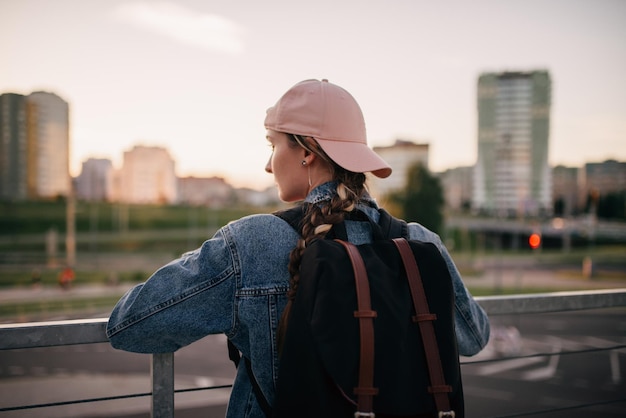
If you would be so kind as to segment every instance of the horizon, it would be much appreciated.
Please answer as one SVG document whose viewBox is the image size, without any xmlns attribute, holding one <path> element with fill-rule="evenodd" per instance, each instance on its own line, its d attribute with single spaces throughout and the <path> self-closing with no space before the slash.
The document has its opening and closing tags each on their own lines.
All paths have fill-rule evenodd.
<svg viewBox="0 0 626 418">
<path fill-rule="evenodd" d="M 260 191 L 265 191 L 269 188 L 276 187 L 273 183 L 257 187 L 246 184 L 237 185 L 230 181 L 229 177 L 218 174 L 200 175 L 192 173 L 193 174 L 181 174 L 176 169 L 176 178 L 218 178 L 223 179 L 226 183 L 235 188 L 248 188 Z M 610 158 L 596 161 L 586 161 L 579 165 L 549 164 L 550 169 L 562 166 L 562 167 L 571 168 L 584 169 L 587 164 L 599 164 L 611 161 L 615 161 L 619 163 L 626 163 L 626 160 L 618 160 Z M 436 171 L 431 169 L 430 171 L 435 174 L 440 174 L 446 172 L 444 171 L 460 168 L 472 168 L 476 165 L 474 164 L 449 167 Z M 112 162 L 114 170 L 119 170 L 122 166 L 116 166 L 111 158 L 103 157 L 89 157 L 86 159 L 97 159 L 101 158 L 106 159 Z M 151 145 L 143 144 L 135 144 L 129 149 L 121 152 L 128 151 L 137 146 L 151 147 Z M 75 175 L 72 175 L 72 178 L 77 178 L 80 172 Z M 171 154 L 167 147 L 163 147 L 167 152 Z M 273 178 L 270 174 L 263 172 L 268 175 Z M 174 158 L 174 162 L 176 166 L 176 162 Z M 87 160 L 81 162 L 81 164 Z"/>
<path fill-rule="evenodd" d="M 370 147 L 391 145 L 398 139 L 429 144 L 429 166 L 433 172 L 475 164 L 477 150 L 476 87 L 479 74 L 491 72 L 547 70 L 553 80 L 548 164 L 581 167 L 590 162 L 626 161 L 626 49 L 620 44 L 626 37 L 626 2 L 603 0 L 594 3 L 562 0 L 501 2 L 484 0 L 468 3 L 453 1 L 438 6 L 425 1 L 394 0 L 383 4 L 366 4 L 353 0 L 340 3 L 324 0 L 314 6 L 296 5 L 286 0 L 272 0 L 261 5 L 251 1 L 211 4 L 200 0 L 82 2 L 78 0 L 25 0 L 18 2 L 0 0 L 0 92 L 26 94 L 41 90 L 57 94 L 70 104 L 70 174 L 77 177 L 86 158 L 108 158 L 119 168 L 123 152 L 137 145 L 165 147 L 176 162 L 177 176 L 223 177 L 236 187 L 264 188 L 273 185 L 273 176 L 263 171 L 269 154 L 262 122 L 266 112 L 290 86 L 306 78 L 325 78 L 347 89 L 361 105 L 366 122 Z"/>
</svg>

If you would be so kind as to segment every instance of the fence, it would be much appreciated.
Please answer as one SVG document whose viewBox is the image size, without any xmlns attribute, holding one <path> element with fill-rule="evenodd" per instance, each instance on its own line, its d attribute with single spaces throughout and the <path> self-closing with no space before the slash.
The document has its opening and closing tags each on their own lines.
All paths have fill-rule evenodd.
<svg viewBox="0 0 626 418">
<path fill-rule="evenodd" d="M 566 292 L 505 296 L 493 296 L 476 298 L 490 316 L 513 314 L 560 312 L 601 308 L 626 307 L 626 289 L 612 289 L 608 290 Z M 76 320 L 0 325 L 0 350 L 22 349 L 108 342 L 105 332 L 107 318 Z M 156 418 L 174 418 L 174 396 L 176 392 L 174 388 L 174 353 L 164 354 L 153 354 L 151 371 L 152 389 L 151 393 L 130 394 L 120 397 L 60 401 L 55 403 L 19 406 L 0 409 L 0 412 L 23 409 L 41 408 L 78 403 L 101 401 L 128 397 L 151 396 L 152 402 L 151 417 Z M 224 387 L 220 386 L 202 389 L 215 389 Z"/>
</svg>

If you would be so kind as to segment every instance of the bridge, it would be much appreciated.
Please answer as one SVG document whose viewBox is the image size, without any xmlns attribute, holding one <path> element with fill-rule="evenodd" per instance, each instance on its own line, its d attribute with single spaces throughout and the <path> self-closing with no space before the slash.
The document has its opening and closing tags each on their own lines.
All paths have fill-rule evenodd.
<svg viewBox="0 0 626 418">
<path fill-rule="evenodd" d="M 614 240 L 616 242 L 626 242 L 626 222 L 599 220 L 592 216 L 585 216 L 573 218 L 553 218 L 545 220 L 527 219 L 493 218 L 463 217 L 453 216 L 446 219 L 446 227 L 464 229 L 470 231 L 492 233 L 507 233 L 521 235 L 529 235 L 533 233 L 540 233 L 544 236 L 559 238 L 576 236 L 586 238 L 591 240 L 596 239 Z"/>
</svg>

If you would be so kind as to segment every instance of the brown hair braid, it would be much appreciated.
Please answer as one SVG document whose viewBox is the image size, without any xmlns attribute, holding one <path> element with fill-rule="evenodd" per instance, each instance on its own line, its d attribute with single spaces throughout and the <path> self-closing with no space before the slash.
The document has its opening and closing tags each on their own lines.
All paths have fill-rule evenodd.
<svg viewBox="0 0 626 418">
<path fill-rule="evenodd" d="M 300 266 L 303 253 L 305 249 L 313 240 L 324 237 L 333 225 L 340 223 L 345 219 L 346 213 L 351 212 L 366 191 L 365 181 L 366 177 L 364 173 L 357 173 L 348 171 L 339 166 L 330 159 L 313 139 L 305 138 L 295 135 L 289 135 L 291 139 L 304 148 L 330 163 L 334 180 L 338 182 L 337 192 L 327 204 L 309 204 L 302 220 L 302 235 L 295 248 L 291 251 L 288 269 L 290 276 L 290 288 L 287 294 L 288 301 L 281 318 L 278 331 L 278 342 L 279 352 L 281 351 L 289 315 L 298 287 L 300 276 Z"/>
</svg>

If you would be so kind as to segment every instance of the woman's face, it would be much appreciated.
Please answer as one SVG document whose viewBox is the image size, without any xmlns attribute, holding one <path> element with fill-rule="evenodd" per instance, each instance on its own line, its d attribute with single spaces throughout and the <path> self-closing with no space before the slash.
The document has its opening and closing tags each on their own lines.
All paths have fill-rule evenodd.
<svg viewBox="0 0 626 418">
<path fill-rule="evenodd" d="M 291 140 L 287 134 L 271 130 L 267 130 L 267 139 L 272 149 L 272 153 L 266 166 L 265 171 L 273 174 L 278 190 L 279 198 L 283 201 L 288 202 L 292 202 L 304 199 L 309 191 L 308 168 L 301 163 L 306 158 L 306 151 L 301 147 Z"/>
</svg>

